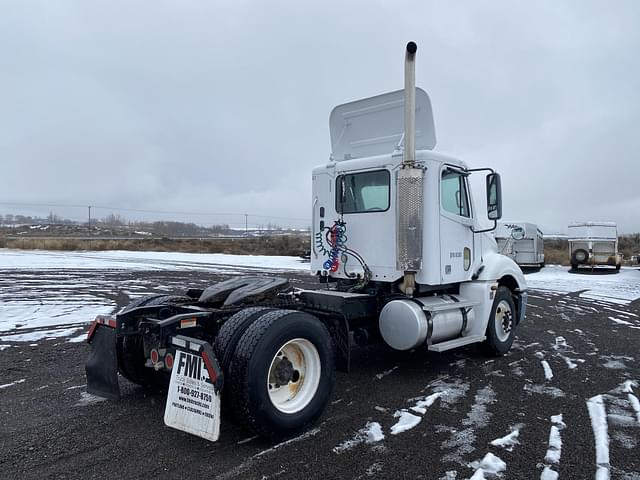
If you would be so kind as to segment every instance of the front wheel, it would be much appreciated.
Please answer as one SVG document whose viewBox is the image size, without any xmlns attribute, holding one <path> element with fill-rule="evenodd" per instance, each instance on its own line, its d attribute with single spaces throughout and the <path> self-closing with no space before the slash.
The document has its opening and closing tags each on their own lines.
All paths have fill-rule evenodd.
<svg viewBox="0 0 640 480">
<path fill-rule="evenodd" d="M 334 384 L 334 354 L 331 338 L 325 326 L 315 317 L 307 313 L 289 310 L 274 310 L 259 317 L 247 330 L 238 343 L 230 367 L 230 388 L 228 392 L 235 410 L 234 416 L 248 427 L 260 435 L 275 439 L 281 439 L 300 433 L 319 418 L 328 402 Z"/>
<path fill-rule="evenodd" d="M 516 313 L 515 304 L 511 292 L 507 287 L 499 286 L 497 290 L 491 310 L 486 332 L 487 339 L 484 343 L 484 347 L 487 352 L 494 356 L 500 356 L 505 354 L 510 348 L 513 342 L 515 334 L 515 329 Z"/>
</svg>

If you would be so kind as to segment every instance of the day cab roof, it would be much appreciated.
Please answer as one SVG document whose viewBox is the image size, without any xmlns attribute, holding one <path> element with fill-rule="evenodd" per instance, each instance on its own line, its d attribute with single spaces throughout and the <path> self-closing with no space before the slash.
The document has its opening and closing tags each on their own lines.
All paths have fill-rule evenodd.
<svg viewBox="0 0 640 480">
<path fill-rule="evenodd" d="M 334 162 L 338 170 L 349 170 L 398 163 L 402 160 L 402 152 L 404 144 L 404 89 L 346 103 L 335 107 L 330 114 L 330 125 L 331 147 L 330 163 Z M 436 141 L 435 129 L 431 102 L 427 93 L 420 88 L 416 88 L 416 162 L 431 160 L 452 165 L 464 169 L 468 168 L 465 163 L 453 157 L 434 152 Z"/>
</svg>

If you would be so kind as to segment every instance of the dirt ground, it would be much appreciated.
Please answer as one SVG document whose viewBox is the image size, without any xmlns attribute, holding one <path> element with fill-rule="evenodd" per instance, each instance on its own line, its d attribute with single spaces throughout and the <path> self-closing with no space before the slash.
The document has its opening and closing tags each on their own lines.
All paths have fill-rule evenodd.
<svg viewBox="0 0 640 480">
<path fill-rule="evenodd" d="M 594 478 L 598 468 L 616 479 L 640 479 L 640 412 L 635 410 L 632 398 L 640 398 L 638 354 L 640 335 L 640 304 L 619 305 L 583 299 L 576 294 L 565 295 L 532 291 L 526 321 L 518 327 L 516 343 L 506 356 L 490 359 L 474 346 L 439 354 L 420 349 L 407 353 L 395 352 L 381 345 L 354 349 L 351 373 L 338 373 L 332 401 L 315 427 L 302 436 L 276 445 L 254 437 L 223 418 L 220 440 L 216 444 L 163 426 L 164 394 L 147 395 L 142 389 L 121 379 L 123 394 L 121 401 L 101 401 L 85 393 L 84 362 L 89 345 L 59 339 L 40 341 L 36 344 L 16 343 L 0 352 L 0 385 L 10 384 L 0 389 L 0 470 L 2 478 L 209 478 L 228 479 L 307 478 L 389 478 L 460 479 L 472 477 L 479 461 L 490 452 L 507 464 L 501 478 L 538 479 L 546 466 L 566 479 Z M 106 294 L 122 305 L 128 301 L 120 286 L 134 280 L 171 289 L 181 285 L 204 286 L 225 277 L 191 272 L 149 272 L 85 271 L 78 275 L 94 276 L 112 287 Z M 420 424 L 402 433 L 392 434 L 390 429 L 399 419 L 396 412 L 404 410 L 420 417 Z M 600 431 L 609 448 L 601 442 L 597 461 L 596 442 L 588 401 L 592 412 L 606 411 Z M 360 431 L 370 422 L 379 422 L 385 439 L 369 443 Z M 442 393 L 423 414 L 409 409 L 422 399 L 437 392 Z M 489 443 L 517 430 L 517 443 L 506 448 Z M 308 275 L 290 275 L 298 286 L 311 285 Z M 561 449 L 549 445 L 554 426 L 561 439 Z"/>
</svg>

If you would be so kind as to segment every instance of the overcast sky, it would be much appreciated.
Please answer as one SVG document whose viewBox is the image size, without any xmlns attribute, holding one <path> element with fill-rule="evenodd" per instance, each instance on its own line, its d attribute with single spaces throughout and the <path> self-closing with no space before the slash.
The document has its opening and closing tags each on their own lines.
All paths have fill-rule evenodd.
<svg viewBox="0 0 640 480">
<path fill-rule="evenodd" d="M 403 49 L 409 39 L 418 42 L 416 82 L 429 93 L 433 106 L 439 151 L 459 156 L 473 167 L 492 166 L 502 173 L 505 219 L 536 222 L 549 231 L 564 231 L 569 222 L 581 220 L 617 221 L 621 232 L 640 232 L 640 1 L 544 1 L 351 1 L 293 2 L 265 1 L 10 1 L 0 0 L 0 202 L 109 206 L 135 209 L 219 213 L 244 213 L 285 218 L 254 217 L 250 222 L 305 226 L 310 223 L 310 169 L 326 161 L 330 152 L 328 117 L 333 105 L 403 87 Z M 51 211 L 84 219 L 86 209 L 0 206 L 0 213 L 46 214 Z M 183 220 L 204 223 L 244 223 L 244 216 L 182 216 Z M 134 212 L 113 211 L 131 219 Z M 97 217 L 112 211 L 96 210 Z"/>
</svg>

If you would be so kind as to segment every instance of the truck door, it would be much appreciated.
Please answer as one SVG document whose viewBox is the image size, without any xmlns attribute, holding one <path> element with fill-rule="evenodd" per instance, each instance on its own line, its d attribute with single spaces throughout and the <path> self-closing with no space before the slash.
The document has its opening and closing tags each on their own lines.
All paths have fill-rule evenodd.
<svg viewBox="0 0 640 480">
<path fill-rule="evenodd" d="M 335 217 L 332 213 L 334 209 L 334 198 L 335 194 L 333 190 L 334 180 L 333 169 L 323 169 L 323 171 L 319 170 L 314 172 L 312 178 L 312 198 L 311 261 L 312 272 L 315 272 L 323 269 L 323 264 L 326 259 L 325 255 L 318 251 L 318 236 L 322 237 L 324 229 L 326 225 L 331 226 Z"/>
<path fill-rule="evenodd" d="M 471 278 L 474 251 L 472 226 L 473 222 L 467 176 L 464 171 L 448 166 L 444 166 L 441 171 L 440 180 L 440 226 L 441 280 L 443 284 L 467 280 Z"/>
</svg>

